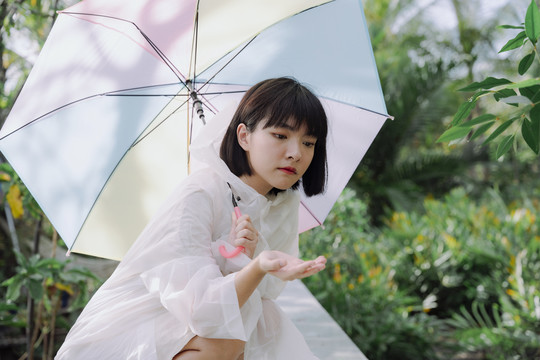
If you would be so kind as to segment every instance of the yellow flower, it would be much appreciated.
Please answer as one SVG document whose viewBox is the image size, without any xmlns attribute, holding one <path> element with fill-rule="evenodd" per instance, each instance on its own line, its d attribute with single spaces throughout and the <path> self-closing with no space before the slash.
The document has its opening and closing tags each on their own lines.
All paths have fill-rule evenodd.
<svg viewBox="0 0 540 360">
<path fill-rule="evenodd" d="M 70 295 L 74 295 L 74 292 L 71 286 L 70 285 L 66 285 L 59 283 L 55 283 L 55 286 L 58 290 L 67 292 Z"/>
<path fill-rule="evenodd" d="M 450 249 L 454 249 L 459 247 L 459 244 L 456 238 L 444 232 L 443 237 L 447 245 Z"/>
<path fill-rule="evenodd" d="M 518 296 L 518 294 L 515 290 L 511 289 L 507 289 L 506 292 L 508 295 L 514 298 Z"/>
<path fill-rule="evenodd" d="M 362 274 L 358 276 L 358 283 L 362 283 L 364 280 L 364 275 Z"/>
<path fill-rule="evenodd" d="M 5 182 L 11 181 L 11 176 L 10 178 L 9 174 L 5 173 L 0 173 L 0 181 L 7 181 Z"/>
<path fill-rule="evenodd" d="M 355 286 L 353 285 L 355 284 L 349 283 L 348 285 L 348 289 L 351 290 L 353 290 Z"/>
<path fill-rule="evenodd" d="M 16 184 L 12 184 L 6 196 L 7 201 L 11 209 L 12 214 L 15 219 L 20 218 L 24 213 L 23 205 L 22 201 L 22 197 L 20 189 Z"/>
<path fill-rule="evenodd" d="M 381 266 L 377 266 L 377 267 L 372 268 L 369 270 L 369 274 L 368 274 L 370 278 L 372 278 L 380 274 L 382 270 L 382 268 Z"/>
<path fill-rule="evenodd" d="M 338 283 L 338 284 L 342 282 L 342 278 L 340 266 L 339 264 L 335 264 L 334 268 L 334 272 L 333 277 L 334 282 Z"/>
<path fill-rule="evenodd" d="M 511 268 L 515 268 L 516 263 L 516 259 L 515 256 L 512 255 L 510 258 L 510 266 Z"/>
</svg>

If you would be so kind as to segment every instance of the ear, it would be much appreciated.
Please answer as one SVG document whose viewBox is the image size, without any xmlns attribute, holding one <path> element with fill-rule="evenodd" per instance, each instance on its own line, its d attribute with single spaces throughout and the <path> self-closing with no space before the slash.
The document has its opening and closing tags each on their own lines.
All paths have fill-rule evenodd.
<svg viewBox="0 0 540 360">
<path fill-rule="evenodd" d="M 250 138 L 250 133 L 247 128 L 245 124 L 242 123 L 238 125 L 237 130 L 237 139 L 240 146 L 244 151 L 248 151 L 249 150 Z"/>
</svg>

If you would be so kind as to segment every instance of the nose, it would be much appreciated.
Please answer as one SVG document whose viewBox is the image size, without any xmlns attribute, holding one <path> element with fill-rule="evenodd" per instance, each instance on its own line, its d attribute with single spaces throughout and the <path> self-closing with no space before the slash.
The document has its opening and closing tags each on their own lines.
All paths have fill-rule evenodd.
<svg viewBox="0 0 540 360">
<path fill-rule="evenodd" d="M 288 147 L 287 151 L 287 157 L 295 161 L 299 161 L 300 160 L 302 156 L 301 149 L 301 144 L 297 141 L 291 141 Z"/>
</svg>

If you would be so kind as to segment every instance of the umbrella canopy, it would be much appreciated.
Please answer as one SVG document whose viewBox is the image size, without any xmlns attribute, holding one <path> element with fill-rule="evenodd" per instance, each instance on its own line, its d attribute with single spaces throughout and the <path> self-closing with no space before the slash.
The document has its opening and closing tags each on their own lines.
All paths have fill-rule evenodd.
<svg viewBox="0 0 540 360">
<path fill-rule="evenodd" d="M 0 148 L 68 246 L 72 251 L 120 260 L 161 203 L 189 170 L 189 144 L 202 126 L 195 111 L 202 111 L 207 122 L 222 109 L 238 100 L 251 85 L 270 77 L 291 76 L 310 87 L 322 101 L 329 118 L 328 154 L 329 170 L 328 189 L 325 194 L 303 199 L 300 211 L 300 233 L 322 223 L 384 122 L 388 118 L 361 3 L 357 0 L 228 0 L 86 0 L 61 12 L 6 122 L 0 131 Z"/>
</svg>

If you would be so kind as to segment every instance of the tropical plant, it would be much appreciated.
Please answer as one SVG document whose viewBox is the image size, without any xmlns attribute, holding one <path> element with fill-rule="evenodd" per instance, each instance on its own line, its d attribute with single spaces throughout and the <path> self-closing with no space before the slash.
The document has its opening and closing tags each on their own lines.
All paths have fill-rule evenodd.
<svg viewBox="0 0 540 360">
<path fill-rule="evenodd" d="M 456 74 L 472 74 L 480 62 L 485 60 L 496 39 L 493 33 L 486 30 L 495 22 L 496 16 L 480 21 L 478 16 L 472 16 L 480 6 L 480 1 L 456 1 L 449 1 L 459 25 L 455 28 L 443 29 L 436 22 L 440 20 L 428 16 L 430 9 L 441 2 L 395 1 L 365 1 L 365 10 L 388 111 L 396 119 L 386 123 L 377 136 L 350 183 L 368 202 L 370 212 L 376 225 L 387 208 L 399 211 L 409 211 L 421 208 L 422 200 L 427 192 L 439 197 L 454 187 L 479 181 L 472 168 L 489 160 L 487 152 L 481 148 L 466 144 L 450 151 L 435 140 L 444 130 L 446 121 L 460 104 L 461 98 L 456 92 Z M 503 13 L 512 13 L 505 7 Z"/>
<path fill-rule="evenodd" d="M 1 285 L 7 288 L 5 300 L 0 303 L 0 317 L 3 326 L 18 327 L 28 327 L 28 321 L 33 321 L 34 325 L 30 337 L 30 341 L 26 355 L 28 359 L 33 359 L 36 352 L 40 352 L 40 359 L 53 359 L 56 350 L 55 341 L 57 337 L 56 328 L 62 328 L 68 331 L 73 319 L 69 318 L 72 313 L 83 308 L 89 299 L 89 294 L 100 284 L 101 280 L 84 268 L 69 267 L 69 261 L 62 261 L 52 258 L 44 259 L 37 254 L 27 258 L 19 252 L 15 252 L 18 264 L 17 273 L 9 279 L 3 281 Z M 26 300 L 27 296 L 38 303 L 37 310 L 34 315 L 26 313 L 31 309 L 21 310 L 21 300 Z"/>
<path fill-rule="evenodd" d="M 484 136 L 483 146 L 497 141 L 495 157 L 500 158 L 512 148 L 519 150 L 521 139 L 536 155 L 540 155 L 540 107 L 536 106 L 540 101 L 540 77 L 514 81 L 494 76 L 490 76 L 481 81 L 475 82 L 459 90 L 465 92 L 474 92 L 472 96 L 460 106 L 449 127 L 440 137 L 437 142 L 448 142 L 464 138 L 470 141 Z M 540 34 L 540 11 L 536 3 L 532 0 L 526 11 L 525 19 L 523 25 L 502 25 L 501 28 L 509 30 L 519 30 L 519 33 L 502 47 L 499 53 L 518 50 L 525 54 L 519 62 L 516 68 L 519 75 L 524 76 L 538 60 L 537 44 Z M 488 112 L 470 119 L 470 114 L 476 107 L 479 100 L 489 96 L 495 104 L 500 103 L 510 106 L 514 110 L 506 111 L 500 107 L 492 106 L 496 113 Z M 496 125 L 495 130 L 487 132 Z"/>
</svg>

